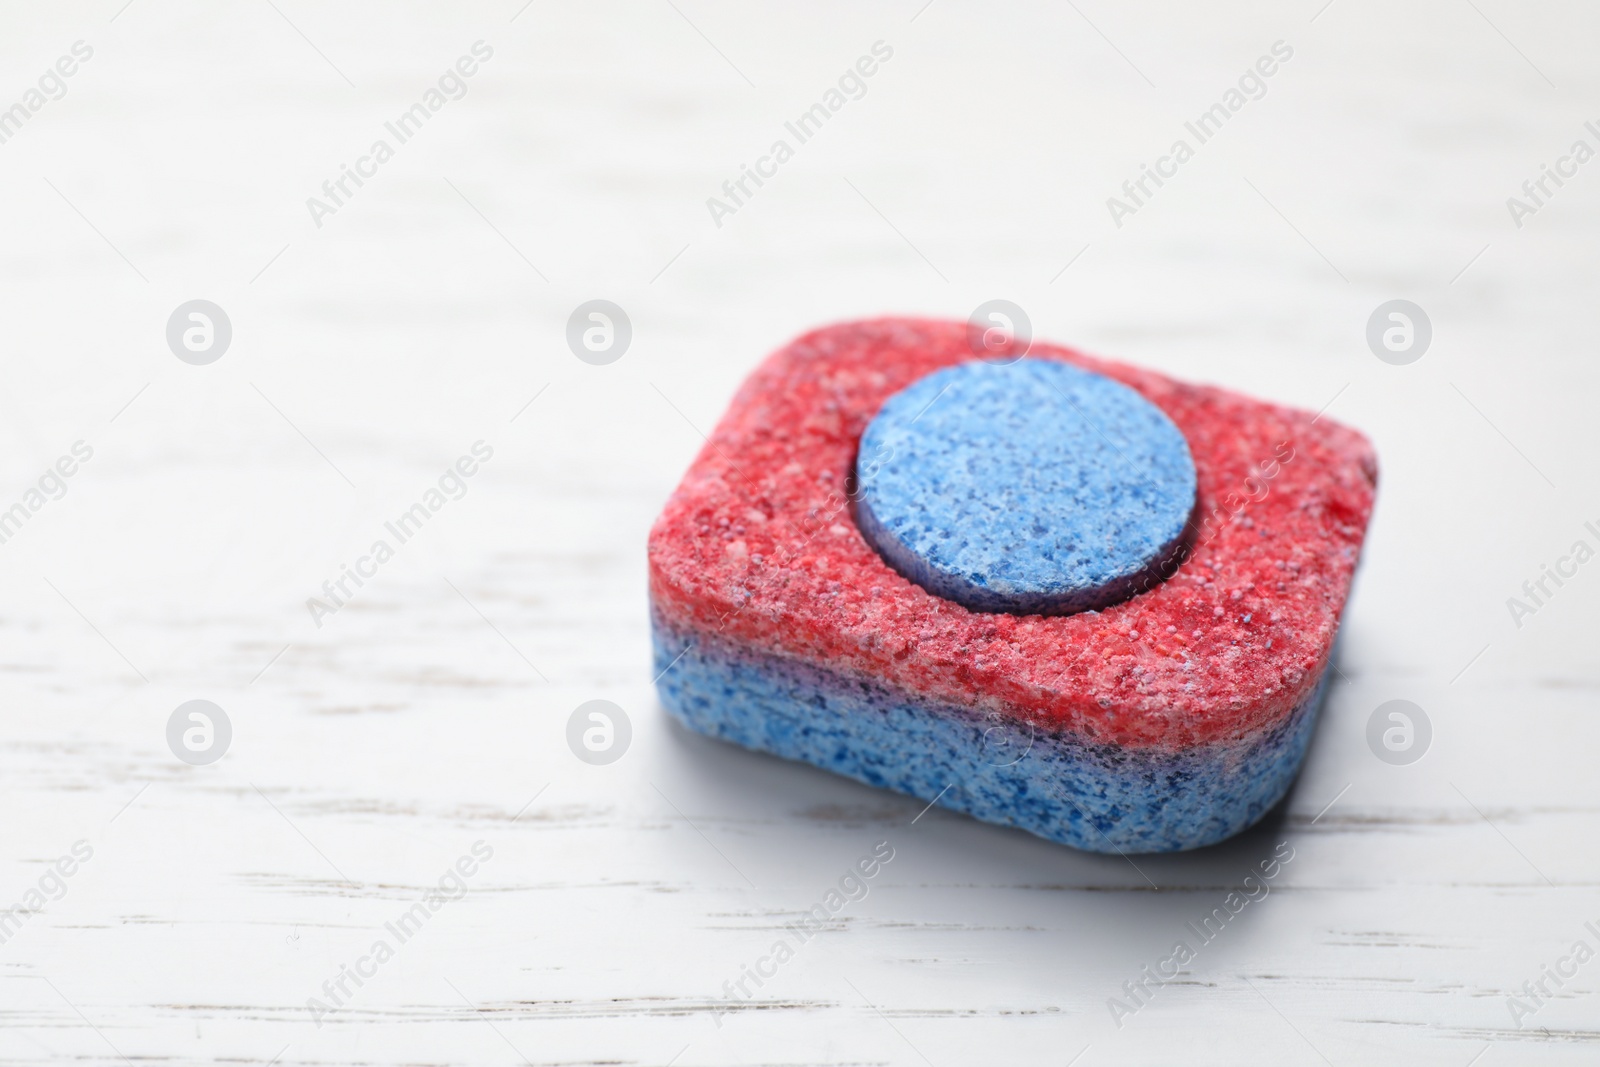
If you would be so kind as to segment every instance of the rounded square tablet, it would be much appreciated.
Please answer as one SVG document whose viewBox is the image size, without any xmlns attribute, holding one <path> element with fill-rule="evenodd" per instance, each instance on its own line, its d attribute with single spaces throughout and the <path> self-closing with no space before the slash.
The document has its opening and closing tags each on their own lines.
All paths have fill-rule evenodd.
<svg viewBox="0 0 1600 1067">
<path fill-rule="evenodd" d="M 1365 437 L 1329 419 L 1035 342 L 1028 358 L 1061 361 L 1119 381 L 1160 409 L 1182 433 L 1194 460 L 1196 506 L 1186 554 L 1126 600 L 1097 610 L 1051 616 L 972 611 L 903 577 L 862 537 L 849 502 L 862 432 L 887 399 L 931 373 L 974 359 L 963 322 L 885 319 L 826 327 L 803 336 L 769 357 L 747 380 L 660 515 L 650 536 L 650 594 L 659 692 L 669 714 L 698 731 L 828 769 L 1088 850 L 1164 851 L 1208 845 L 1250 825 L 1285 793 L 1303 757 L 1374 498 L 1377 462 Z"/>
</svg>

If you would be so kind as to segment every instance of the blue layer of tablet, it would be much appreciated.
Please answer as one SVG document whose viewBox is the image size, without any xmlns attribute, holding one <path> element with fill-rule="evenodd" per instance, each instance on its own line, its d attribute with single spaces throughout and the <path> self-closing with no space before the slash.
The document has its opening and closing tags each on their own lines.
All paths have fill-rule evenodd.
<svg viewBox="0 0 1600 1067">
<path fill-rule="evenodd" d="M 1114 380 L 1058 361 L 1024 359 L 1004 367 L 979 361 L 956 365 L 922 378 L 886 401 L 862 436 L 857 462 L 856 518 L 861 531 L 891 566 L 930 592 L 976 611 L 1061 614 L 1108 606 L 1149 585 L 1182 549 L 1195 498 L 1197 476 L 1186 440 L 1169 418 L 1140 394 Z"/>
<path fill-rule="evenodd" d="M 1326 686 L 1326 674 L 1298 706 L 1271 726 L 1234 739 L 1178 749 L 1132 749 L 1112 744 L 1094 744 L 1069 734 L 1036 731 L 1009 718 L 926 698 L 880 683 L 725 644 L 710 634 L 678 631 L 657 616 L 652 627 L 661 701 L 672 716 L 697 732 L 812 765 L 1082 849 L 1098 852 L 1146 853 L 1185 850 L 1222 841 L 1256 822 L 1286 794 L 1301 764 Z"/>
</svg>

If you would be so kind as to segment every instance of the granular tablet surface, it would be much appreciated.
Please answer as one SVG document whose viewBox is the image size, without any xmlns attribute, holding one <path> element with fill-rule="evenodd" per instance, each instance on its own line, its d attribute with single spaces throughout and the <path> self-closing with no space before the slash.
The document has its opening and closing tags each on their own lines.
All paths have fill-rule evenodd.
<svg viewBox="0 0 1600 1067">
<path fill-rule="evenodd" d="M 1281 801 L 1304 764 L 1375 497 L 1378 467 L 1367 439 L 1321 416 L 1034 341 L 1029 358 L 1062 368 L 974 366 L 969 323 L 880 318 L 812 330 L 776 351 L 746 381 L 661 513 L 649 537 L 652 646 L 662 707 L 680 724 L 710 737 L 815 766 L 1077 848 L 1123 854 L 1171 852 L 1220 842 L 1255 823 Z M 940 552 L 959 553 L 961 531 L 985 554 L 984 589 L 1000 579 L 995 560 L 1028 559 L 1021 571 L 1055 595 L 1073 583 L 1039 583 L 1035 570 L 1080 516 L 1060 503 L 1097 479 L 1083 513 L 1109 514 L 1136 502 L 1133 525 L 1182 535 L 1181 552 L 1115 605 L 1059 615 L 972 611 L 899 573 L 864 534 L 861 514 L 895 516 L 891 483 L 944 531 Z M 1108 383 L 1123 383 L 1170 420 L 1172 427 Z M 966 509 L 1000 491 L 1000 504 L 967 516 Z"/>
<path fill-rule="evenodd" d="M 928 591 L 975 611 L 1064 615 L 1107 606 L 1160 583 L 1162 570 L 1181 552 L 1196 496 L 1196 473 L 1188 444 L 1171 419 L 1137 392 L 1105 376 L 1052 360 L 1024 359 L 1006 366 L 969 361 L 926 376 L 887 399 L 862 436 L 856 467 L 856 517 L 862 533 L 892 567 Z"/>
</svg>

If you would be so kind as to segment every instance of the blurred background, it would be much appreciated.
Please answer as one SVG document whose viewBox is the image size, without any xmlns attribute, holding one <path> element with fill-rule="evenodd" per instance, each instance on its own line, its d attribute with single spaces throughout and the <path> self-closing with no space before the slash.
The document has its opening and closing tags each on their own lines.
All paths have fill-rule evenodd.
<svg viewBox="0 0 1600 1067">
<path fill-rule="evenodd" d="M 715 2 L 372 4 L 108 2 L 6 7 L 0 37 L 0 353 L 0 812 L 0 1062 L 840 1064 L 851 1063 L 1582 1063 L 1594 1058 L 1600 962 L 1563 969 L 1578 940 L 1600 951 L 1594 709 L 1600 562 L 1525 592 L 1581 540 L 1600 551 L 1592 424 L 1600 123 L 1592 58 L 1600 18 L 1580 3 L 1011 4 L 744 5 Z M 1268 824 L 1216 850 L 1137 861 L 1085 855 L 679 732 L 653 698 L 644 586 L 646 530 L 741 380 L 767 352 L 816 324 L 893 312 L 961 319 L 994 298 L 1024 308 L 1036 337 L 1320 412 L 1369 434 L 1382 465 L 1378 505 L 1345 626 L 1340 671 L 1301 782 Z M 1284 841 L 1296 852 L 1272 891 L 1126 1019 L 1107 1004 Z M 883 841 L 896 853 L 861 898 L 747 997 L 727 991 L 849 867 Z M 568 746 L 569 717 L 588 700 L 609 700 L 629 728 L 621 752 L 596 765 Z M 1393 299 L 1414 303 L 1432 336 L 1398 360 L 1369 343 L 1369 319 Z M 1397 762 L 1367 743 L 1373 715 L 1392 699 L 1422 711 L 1426 740 Z M 630 328 L 599 360 L 569 344 L 569 321 L 595 299 L 616 305 Z M 445 501 L 404 545 L 385 528 L 433 490 Z M 403 942 L 385 926 L 435 892 L 443 905 Z M 1188 126 L 1220 103 L 1229 117 L 1202 141 Z M 820 103 L 829 116 L 803 140 L 787 127 Z M 439 483 L 478 444 L 475 474 Z M 381 538 L 394 558 L 360 565 Z"/>
</svg>

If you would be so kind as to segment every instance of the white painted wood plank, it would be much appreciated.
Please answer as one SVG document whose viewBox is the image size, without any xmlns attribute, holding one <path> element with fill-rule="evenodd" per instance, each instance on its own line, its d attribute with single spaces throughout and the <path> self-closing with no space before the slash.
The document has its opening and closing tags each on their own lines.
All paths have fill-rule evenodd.
<svg viewBox="0 0 1600 1067">
<path fill-rule="evenodd" d="M 94 456 L 0 548 L 0 904 L 58 895 L 0 942 L 0 1063 L 511 1064 L 1591 1063 L 1600 1029 L 1592 961 L 1517 1026 L 1506 999 L 1600 928 L 1594 628 L 1600 578 L 1585 565 L 1518 627 L 1505 605 L 1600 520 L 1592 470 L 1595 177 L 1585 166 L 1517 228 L 1504 202 L 1588 133 L 1594 15 L 1578 6 L 1478 8 L 1031 6 L 757 7 L 695 4 L 206 7 L 141 0 L 6 14 L 0 104 L 7 107 L 79 39 L 95 53 L 0 149 L 5 390 L 0 391 L 0 509 L 81 439 Z M 1253 832 L 1201 854 L 1124 859 L 1085 855 L 683 733 L 663 717 L 651 693 L 643 545 L 650 522 L 741 379 L 765 352 L 818 322 L 894 311 L 958 317 L 997 294 L 1028 307 L 1038 335 L 1317 410 L 1374 436 L 1384 480 L 1331 699 L 1291 800 Z M 1295 57 L 1119 229 L 1104 204 L 1280 38 Z M 879 39 L 894 58 L 720 228 L 704 206 Z M 305 205 L 480 38 L 495 56 L 319 229 Z M 316 627 L 305 606 L 479 440 L 495 455 L 339 612 Z M 1396 296 L 1418 301 L 1434 321 L 1433 349 L 1408 368 L 1380 364 L 1361 339 L 1371 309 Z M 562 341 L 571 309 L 598 296 L 628 309 L 633 347 L 609 367 L 580 364 Z M 172 308 L 201 296 L 227 309 L 235 339 L 214 365 L 178 363 L 161 334 Z M 635 733 L 622 761 L 591 768 L 565 748 L 566 716 L 597 697 L 625 707 Z M 235 735 L 221 763 L 190 768 L 166 748 L 167 716 L 196 697 L 224 706 Z M 1435 738 L 1420 763 L 1389 767 L 1366 748 L 1367 717 L 1396 697 L 1426 708 Z M 895 857 L 823 931 L 803 944 L 790 926 L 880 841 Z M 1283 844 L 1295 852 L 1270 889 L 1203 947 L 1189 930 Z M 404 942 L 391 930 L 478 841 L 494 854 Z M 1107 1004 L 1188 937 L 1196 957 L 1118 1027 Z M 725 994 L 783 938 L 795 953 L 749 997 Z M 360 984 L 334 984 L 382 938 L 395 951 Z M 94 854 L 57 881 L 49 866 L 81 841 Z"/>
</svg>

